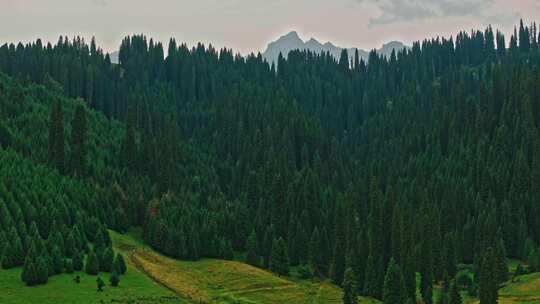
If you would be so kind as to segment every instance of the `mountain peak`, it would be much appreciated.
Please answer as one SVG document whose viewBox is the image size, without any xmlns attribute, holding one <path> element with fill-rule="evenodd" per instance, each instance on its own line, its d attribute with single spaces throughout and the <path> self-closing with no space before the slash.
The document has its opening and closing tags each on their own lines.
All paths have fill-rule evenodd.
<svg viewBox="0 0 540 304">
<path fill-rule="evenodd" d="M 286 39 L 297 40 L 301 40 L 301 39 L 298 33 L 296 32 L 298 31 L 292 31 L 287 34 L 281 37 L 281 39 Z"/>
<path fill-rule="evenodd" d="M 286 58 L 291 50 L 308 50 L 314 53 L 330 53 L 334 58 L 339 59 L 341 55 L 342 48 L 335 45 L 331 42 L 327 42 L 323 44 L 314 38 L 304 42 L 296 31 L 292 31 L 287 34 L 282 36 L 277 40 L 268 44 L 267 50 L 263 53 L 263 57 L 270 63 L 278 61 L 277 60 L 280 53 Z M 389 56 L 393 50 L 400 50 L 407 47 L 404 44 L 398 41 L 390 41 L 382 46 L 377 52 L 385 56 Z M 362 59 L 367 60 L 369 52 L 359 49 L 358 50 L 359 55 Z M 348 48 L 349 56 L 353 58 L 357 49 L 355 48 Z"/>
</svg>

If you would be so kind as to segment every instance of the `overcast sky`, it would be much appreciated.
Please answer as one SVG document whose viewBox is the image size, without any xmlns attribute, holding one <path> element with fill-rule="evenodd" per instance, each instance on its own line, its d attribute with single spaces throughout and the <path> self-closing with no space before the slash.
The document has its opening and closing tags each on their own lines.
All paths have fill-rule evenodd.
<svg viewBox="0 0 540 304">
<path fill-rule="evenodd" d="M 439 35 L 455 35 L 458 31 L 485 27 L 489 23 L 509 34 L 522 17 L 527 23 L 540 20 L 540 0 L 534 0 L 155 0 L 151 1 L 131 0 L 0 0 L 0 43 L 35 40 L 36 38 L 56 42 L 60 34 L 69 36 L 80 35 L 87 38 L 95 36 L 99 45 L 108 51 L 117 49 L 122 38 L 128 34 L 143 33 L 160 41 L 168 42 L 169 37 L 175 37 L 179 41 L 192 45 L 198 42 L 211 43 L 217 47 L 226 46 L 244 54 L 264 50 L 267 43 L 292 30 L 296 30 L 305 40 L 314 37 L 322 42 L 331 41 L 341 46 L 371 49 L 391 40 L 399 40 L 409 44 L 413 41 Z"/>
</svg>

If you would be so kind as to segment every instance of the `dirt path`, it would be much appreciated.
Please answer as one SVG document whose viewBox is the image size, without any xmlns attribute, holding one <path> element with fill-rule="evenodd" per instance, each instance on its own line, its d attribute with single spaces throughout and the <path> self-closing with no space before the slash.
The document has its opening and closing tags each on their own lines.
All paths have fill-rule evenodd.
<svg viewBox="0 0 540 304">
<path fill-rule="evenodd" d="M 175 289 L 168 285 L 164 282 L 146 270 L 143 265 L 138 258 L 135 257 L 135 255 L 139 249 L 134 248 L 130 250 L 128 259 L 131 264 L 139 271 L 145 275 L 157 284 L 169 290 L 175 294 L 179 299 L 191 304 L 199 304 L 197 303 L 205 304 L 205 302 L 195 302 L 191 299 L 186 297 Z"/>
</svg>

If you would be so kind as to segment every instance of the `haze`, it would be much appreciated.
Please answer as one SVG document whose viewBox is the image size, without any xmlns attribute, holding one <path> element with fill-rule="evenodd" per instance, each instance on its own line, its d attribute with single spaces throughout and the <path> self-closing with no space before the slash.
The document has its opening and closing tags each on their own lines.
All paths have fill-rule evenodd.
<svg viewBox="0 0 540 304">
<path fill-rule="evenodd" d="M 521 17 L 528 23 L 537 20 L 540 15 L 540 3 L 535 0 L 466 0 L 462 1 L 444 0 L 431 1 L 427 0 L 298 0 L 294 1 L 280 0 L 232 0 L 228 1 L 212 0 L 183 1 L 177 0 L 144 1 L 122 0 L 3 0 L 0 6 L 0 43 L 34 40 L 38 38 L 55 42 L 60 34 L 69 36 L 80 35 L 88 39 L 94 35 L 99 44 L 108 51 L 116 50 L 122 38 L 129 34 L 142 33 L 166 43 L 170 36 L 192 45 L 198 42 L 211 43 L 217 47 L 226 46 L 244 54 L 251 52 L 263 51 L 268 42 L 291 30 L 297 30 L 304 38 L 315 37 L 321 41 L 331 41 L 337 45 L 367 49 L 379 47 L 385 41 L 398 40 L 408 44 L 416 40 L 439 35 L 452 35 L 461 30 L 468 30 L 491 24 L 507 33 L 511 32 Z"/>
</svg>

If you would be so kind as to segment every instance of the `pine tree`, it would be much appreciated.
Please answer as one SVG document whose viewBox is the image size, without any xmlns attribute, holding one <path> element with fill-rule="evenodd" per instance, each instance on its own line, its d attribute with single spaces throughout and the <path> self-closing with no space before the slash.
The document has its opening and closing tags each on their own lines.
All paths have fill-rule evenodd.
<svg viewBox="0 0 540 304">
<path fill-rule="evenodd" d="M 73 119 L 72 123 L 71 146 L 71 159 L 70 163 L 71 167 L 71 173 L 77 176 L 85 176 L 86 172 L 87 163 L 87 150 L 86 145 L 87 131 L 86 110 L 83 105 L 79 105 L 76 109 Z"/>
<path fill-rule="evenodd" d="M 8 246 L 4 249 L 1 261 L 2 268 L 5 269 L 9 269 L 15 267 L 15 264 L 13 256 L 13 249 L 9 246 Z"/>
<path fill-rule="evenodd" d="M 270 260 L 270 270 L 275 273 L 279 275 L 289 275 L 289 260 L 287 251 L 287 247 L 285 241 L 281 237 L 273 242 Z"/>
<path fill-rule="evenodd" d="M 110 275 L 109 281 L 111 285 L 111 286 L 116 287 L 119 285 L 120 279 L 119 274 L 115 271 L 113 271 Z"/>
<path fill-rule="evenodd" d="M 113 267 L 114 258 L 115 258 L 114 252 L 111 247 L 107 247 L 100 255 L 99 264 L 100 268 L 99 266 L 100 271 L 107 272 L 111 272 L 111 271 Z"/>
<path fill-rule="evenodd" d="M 72 263 L 73 265 L 73 269 L 76 271 L 82 271 L 84 266 L 83 263 L 84 256 L 80 252 L 76 250 L 73 255 Z"/>
<path fill-rule="evenodd" d="M 60 250 L 58 247 L 59 246 L 54 246 L 51 256 L 53 267 L 54 274 L 58 274 L 62 272 L 64 263 L 63 260 Z"/>
<path fill-rule="evenodd" d="M 85 272 L 90 275 L 97 275 L 99 271 L 100 267 L 98 258 L 96 254 L 93 250 L 91 250 L 88 255 L 85 267 Z"/>
<path fill-rule="evenodd" d="M 47 262 L 45 257 L 39 257 L 37 260 L 36 271 L 36 275 L 37 283 L 39 284 L 43 284 L 47 283 L 49 275 Z"/>
<path fill-rule="evenodd" d="M 49 137 L 49 164 L 54 167 L 58 169 L 60 172 L 64 172 L 65 156 L 65 140 L 64 136 L 63 115 L 62 107 L 60 101 L 55 103 L 55 104 L 52 110 L 50 118 Z"/>
<path fill-rule="evenodd" d="M 64 264 L 65 272 L 69 274 L 70 274 L 74 272 L 73 261 L 72 259 L 66 259 Z"/>
<path fill-rule="evenodd" d="M 462 299 L 456 282 L 454 281 L 452 281 L 450 286 L 449 299 L 449 304 L 462 304 Z"/>
<path fill-rule="evenodd" d="M 96 282 L 97 286 L 97 290 L 98 292 L 102 292 L 103 290 L 103 286 L 104 288 L 105 284 L 101 278 L 99 277 L 97 277 Z"/>
<path fill-rule="evenodd" d="M 383 290 L 383 299 L 385 304 L 394 304 L 403 303 L 406 301 L 407 297 L 405 290 L 402 273 L 400 267 L 395 263 L 394 259 L 391 259 L 386 272 Z"/>
<path fill-rule="evenodd" d="M 342 286 L 343 290 L 343 303 L 346 304 L 354 304 L 358 303 L 357 296 L 357 294 L 356 277 L 352 268 L 348 268 L 345 272 Z"/>
<path fill-rule="evenodd" d="M 491 247 L 487 249 L 487 250 L 483 258 L 480 270 L 479 279 L 479 292 L 480 304 L 498 304 L 498 280 L 496 259 L 495 254 Z"/>
<path fill-rule="evenodd" d="M 341 285 L 344 276 L 346 259 L 345 260 L 346 250 L 347 252 L 346 245 L 345 225 L 346 213 L 344 203 L 342 198 L 338 198 L 337 201 L 335 211 L 335 222 L 334 226 L 335 238 L 332 263 L 331 265 L 330 276 L 333 282 L 338 285 Z"/>
<path fill-rule="evenodd" d="M 246 263 L 255 266 L 259 266 L 260 264 L 260 259 L 257 253 L 258 252 L 257 235 L 253 229 L 250 235 L 247 240 L 246 245 L 247 254 L 246 259 Z"/>
<path fill-rule="evenodd" d="M 115 256 L 113 270 L 120 275 L 122 275 L 126 273 L 127 269 L 124 258 L 123 257 L 120 253 L 117 253 L 116 258 Z"/>
<path fill-rule="evenodd" d="M 497 284 L 501 284 L 508 280 L 509 273 L 507 264 L 508 265 L 506 257 L 506 252 L 504 244 L 502 239 L 499 239 L 495 252 L 497 275 Z"/>
<path fill-rule="evenodd" d="M 38 283 L 38 276 L 35 263 L 34 264 L 34 259 L 28 256 L 26 260 L 22 270 L 21 277 L 22 281 L 26 283 L 26 285 L 30 286 L 34 285 Z"/>
<path fill-rule="evenodd" d="M 309 264 L 312 268 L 316 275 L 323 275 L 323 265 L 324 261 L 322 261 L 322 255 L 320 249 L 321 236 L 317 227 L 315 228 L 310 239 L 308 249 L 309 247 Z"/>
<path fill-rule="evenodd" d="M 120 160 L 125 166 L 128 170 L 134 170 L 136 166 L 137 145 L 135 136 L 136 118 L 134 109 L 129 109 L 127 116 L 127 124 L 126 131 L 123 142 L 122 141 Z"/>
</svg>

